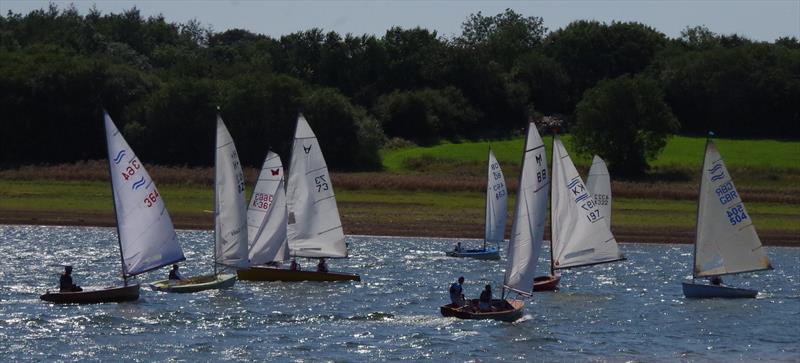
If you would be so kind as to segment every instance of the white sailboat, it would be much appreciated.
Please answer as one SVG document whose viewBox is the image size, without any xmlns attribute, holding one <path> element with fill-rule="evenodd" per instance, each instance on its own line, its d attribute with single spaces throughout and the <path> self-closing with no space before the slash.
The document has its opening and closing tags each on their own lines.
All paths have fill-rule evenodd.
<svg viewBox="0 0 800 363">
<path fill-rule="evenodd" d="M 593 196 L 585 186 L 558 135 L 554 135 L 553 144 L 553 156 L 551 220 L 551 278 L 557 278 L 555 270 L 586 266 L 625 260 L 624 256 L 620 251 L 618 245 L 607 224 L 599 206 L 595 202 Z M 543 286 L 540 290 L 552 289 L 556 286 Z"/>
<path fill-rule="evenodd" d="M 193 292 L 210 289 L 218 289 L 234 286 L 237 275 L 229 273 L 218 273 L 218 267 L 225 269 L 239 269 L 248 267 L 248 251 L 246 214 L 244 198 L 245 184 L 241 166 L 233 140 L 221 117 L 217 116 L 215 163 L 215 239 L 213 258 L 214 275 L 204 275 L 177 281 L 173 280 L 164 280 L 155 282 L 151 284 L 154 289 L 162 291 L 175 292 Z"/>
<path fill-rule="evenodd" d="M 526 137 L 517 198 L 515 204 L 511 236 L 508 251 L 508 258 L 501 299 L 492 299 L 493 311 L 481 312 L 473 308 L 478 305 L 478 300 L 471 300 L 469 304 L 463 307 L 450 304 L 439 307 L 442 316 L 449 316 L 465 319 L 492 319 L 504 321 L 515 321 L 523 315 L 524 302 L 520 299 L 506 299 L 506 290 L 516 293 L 518 297 L 527 297 L 533 294 L 535 270 L 544 233 L 547 203 L 547 187 L 550 182 L 546 169 L 546 160 L 543 143 L 535 125 L 530 123 Z"/>
<path fill-rule="evenodd" d="M 185 259 L 168 212 L 155 184 L 108 114 L 104 112 L 104 119 L 112 190 L 117 228 L 117 234 L 121 257 L 124 286 L 89 291 L 71 292 L 48 292 L 41 296 L 42 300 L 61 303 L 95 303 L 137 300 L 139 296 L 139 284 L 128 285 L 127 279 L 136 275 L 162 267 Z"/>
<path fill-rule="evenodd" d="M 735 298 L 751 298 L 756 296 L 758 291 L 721 285 L 721 279 L 710 285 L 695 283 L 694 279 L 703 277 L 718 278 L 723 275 L 743 273 L 771 269 L 771 265 L 750 218 L 727 170 L 719 152 L 709 137 L 706 144 L 699 191 L 696 239 L 694 247 L 693 278 L 691 282 L 683 282 L 684 296 L 691 298 L 708 298 L 712 297 Z"/>
<path fill-rule="evenodd" d="M 480 259 L 499 259 L 499 243 L 504 241 L 504 235 L 507 216 L 507 190 L 505 180 L 499 163 L 490 147 L 488 154 L 487 183 L 485 213 L 485 235 L 483 247 L 479 249 L 462 249 L 460 242 L 453 250 L 446 253 L 448 256 L 457 257 L 468 257 Z M 494 245 L 488 246 L 489 242 Z"/>
<path fill-rule="evenodd" d="M 608 169 L 604 160 L 595 154 L 587 178 L 587 187 L 594 199 L 595 203 L 608 227 L 610 228 L 611 224 L 611 210 L 612 200 L 610 176 Z"/>
<path fill-rule="evenodd" d="M 325 160 L 316 137 L 303 115 L 299 115 L 295 132 L 286 190 L 287 228 L 287 240 L 290 257 L 301 257 L 318 259 L 327 258 L 347 258 L 347 248 L 333 188 Z M 263 268 L 251 268 L 240 272 L 241 279 L 265 281 L 361 281 L 357 274 L 342 273 L 316 270 L 308 271 L 297 269 Z"/>
</svg>

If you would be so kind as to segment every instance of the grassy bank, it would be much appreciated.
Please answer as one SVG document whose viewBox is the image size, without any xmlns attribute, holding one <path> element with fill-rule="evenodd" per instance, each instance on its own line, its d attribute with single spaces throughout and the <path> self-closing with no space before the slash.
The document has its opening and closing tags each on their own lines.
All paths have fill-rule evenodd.
<svg viewBox="0 0 800 363">
<path fill-rule="evenodd" d="M 346 233 L 480 238 L 483 232 L 484 196 L 482 192 L 461 191 L 444 193 L 438 192 L 340 188 L 336 193 Z M 42 180 L 20 181 L 0 180 L 0 220 L 17 223 L 114 225 L 110 190 L 106 182 L 54 181 Z M 615 199 L 612 212 L 614 231 L 620 241 L 650 241 L 691 242 L 694 230 L 696 205 L 693 200 L 649 199 L 620 197 Z M 160 185 L 159 189 L 177 226 L 187 228 L 212 228 L 211 210 L 213 201 L 211 186 L 202 185 L 181 185 L 168 183 Z M 800 209 L 795 204 L 762 202 L 749 202 L 747 207 L 764 241 L 769 244 L 793 244 L 800 235 Z M 513 204 L 513 196 L 509 203 L 509 213 Z M 508 230 L 511 225 L 509 214 Z"/>
<path fill-rule="evenodd" d="M 479 142 L 408 148 L 384 152 L 385 173 L 333 173 L 332 177 L 346 234 L 404 235 L 481 238 L 483 233 L 486 143 Z M 614 197 L 612 228 L 619 241 L 692 242 L 694 233 L 697 193 L 697 173 L 704 142 L 704 138 L 674 137 L 654 165 L 655 169 L 645 180 L 629 181 L 612 180 L 612 190 Z M 10 170 L 0 170 L 0 223 L 113 225 L 114 221 L 106 163 L 101 160 L 63 165 L 26 167 Z M 765 140 L 721 140 L 716 141 L 763 241 L 769 244 L 800 244 L 800 142 L 784 142 Z M 212 228 L 212 168 L 148 166 L 177 226 L 185 228 Z M 501 162 L 512 197 L 509 208 L 513 207 L 519 169 L 518 161 L 523 139 L 515 139 L 490 143 Z M 245 172 L 248 186 L 254 186 L 257 169 L 247 168 Z M 574 159 L 584 173 L 590 158 L 578 156 Z M 565 134 L 566 147 L 571 148 L 571 138 Z"/>
</svg>

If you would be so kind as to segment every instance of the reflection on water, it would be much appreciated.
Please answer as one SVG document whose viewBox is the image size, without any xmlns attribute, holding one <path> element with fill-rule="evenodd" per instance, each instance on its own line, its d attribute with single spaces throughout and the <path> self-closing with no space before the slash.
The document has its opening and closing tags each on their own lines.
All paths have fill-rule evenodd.
<svg viewBox="0 0 800 363">
<path fill-rule="evenodd" d="M 484 284 L 491 283 L 499 290 L 505 262 L 449 258 L 442 253 L 456 242 L 450 239 L 366 237 L 349 237 L 351 258 L 329 262 L 332 270 L 361 273 L 361 283 L 270 283 L 238 282 L 234 289 L 178 295 L 143 290 L 140 300 L 132 303 L 77 306 L 57 306 L 38 301 L 39 294 L 55 287 L 61 264 L 74 264 L 76 282 L 85 286 L 105 286 L 122 283 L 114 228 L 0 226 L 0 290 L 0 361 L 23 360 L 262 360 L 310 359 L 315 360 L 405 360 L 429 358 L 439 360 L 671 360 L 800 360 L 800 270 L 800 248 L 767 248 L 775 270 L 727 278 L 726 282 L 763 291 L 756 300 L 684 300 L 679 282 L 690 275 L 691 245 L 622 244 L 629 261 L 563 272 L 560 292 L 536 294 L 525 306 L 525 317 L 513 324 L 490 321 L 463 321 L 439 316 L 438 307 L 446 302 L 448 285 L 460 275 L 466 277 L 465 293 L 477 297 Z M 182 267 L 186 275 L 209 272 L 212 234 L 206 231 L 180 231 L 179 235 L 188 259 Z M 165 278 L 166 269 L 143 275 L 141 282 Z"/>
</svg>

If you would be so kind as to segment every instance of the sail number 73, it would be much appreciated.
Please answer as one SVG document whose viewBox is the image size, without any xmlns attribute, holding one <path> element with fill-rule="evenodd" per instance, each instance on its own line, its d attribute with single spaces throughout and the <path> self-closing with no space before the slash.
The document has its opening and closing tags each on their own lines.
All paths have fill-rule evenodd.
<svg viewBox="0 0 800 363">
<path fill-rule="evenodd" d="M 326 179 L 326 175 L 323 174 L 314 178 L 315 184 L 317 188 L 317 192 L 320 192 L 329 190 L 329 186 L 327 181 Z"/>
</svg>

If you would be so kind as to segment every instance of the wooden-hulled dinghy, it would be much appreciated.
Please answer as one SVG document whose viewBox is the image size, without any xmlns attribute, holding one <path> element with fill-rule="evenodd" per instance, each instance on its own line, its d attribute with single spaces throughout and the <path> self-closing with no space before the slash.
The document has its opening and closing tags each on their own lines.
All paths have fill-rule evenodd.
<svg viewBox="0 0 800 363">
<path fill-rule="evenodd" d="M 491 305 L 496 310 L 483 312 L 477 309 L 478 303 L 477 299 L 468 300 L 468 305 L 460 307 L 452 304 L 448 304 L 440 307 L 441 315 L 447 317 L 455 317 L 461 319 L 490 319 L 508 322 L 513 322 L 519 319 L 523 316 L 523 312 L 524 302 L 520 300 L 506 299 L 493 299 Z"/>
<path fill-rule="evenodd" d="M 132 301 L 138 299 L 140 284 L 127 285 L 127 278 L 165 266 L 185 259 L 168 212 L 153 180 L 117 128 L 110 116 L 104 112 L 104 120 L 113 203 L 115 212 L 118 242 L 120 250 L 124 286 L 95 289 L 88 289 L 78 292 L 48 292 L 40 296 L 41 300 L 57 303 L 98 303 Z"/>
<path fill-rule="evenodd" d="M 267 155 L 247 211 L 249 254 L 249 268 L 238 270 L 239 280 L 296 282 L 303 281 L 360 281 L 360 275 L 337 272 L 306 271 L 264 266 L 268 263 L 286 261 L 290 256 L 317 259 L 334 258 L 346 258 L 348 250 L 328 169 L 318 141 L 306 119 L 298 114 L 286 191 L 284 191 L 284 179 L 282 163 L 278 155 L 270 151 Z"/>
<path fill-rule="evenodd" d="M 553 291 L 558 289 L 558 284 L 560 281 L 561 276 L 558 274 L 554 274 L 556 275 L 539 276 L 534 279 L 534 285 L 533 292 L 549 291 Z"/>
<path fill-rule="evenodd" d="M 477 308 L 478 300 L 469 300 L 467 307 L 455 306 L 451 303 L 440 307 L 440 313 L 444 316 L 465 319 L 492 319 L 508 322 L 515 321 L 523 316 L 524 301 L 517 299 L 506 299 L 506 292 L 514 292 L 519 297 L 530 297 L 533 291 L 535 272 L 544 232 L 545 215 L 547 207 L 546 186 L 547 178 L 536 178 L 537 170 L 546 162 L 543 156 L 544 146 L 534 124 L 529 122 L 520 174 L 520 184 L 515 204 L 501 299 L 491 299 L 495 311 L 481 313 Z M 542 150 L 537 149 L 539 144 Z"/>
<path fill-rule="evenodd" d="M 240 280 L 255 281 L 283 281 L 288 282 L 311 281 L 329 282 L 342 281 L 361 281 L 360 276 L 356 274 L 351 274 L 335 272 L 301 271 L 293 271 L 288 269 L 269 267 L 255 266 L 248 269 L 243 269 L 238 271 L 238 276 Z"/>
<path fill-rule="evenodd" d="M 48 302 L 64 304 L 74 303 L 79 304 L 85 304 L 104 303 L 119 302 L 134 301 L 139 298 L 140 288 L 139 284 L 133 284 L 127 286 L 102 288 L 94 290 L 87 289 L 79 292 L 52 292 L 48 291 L 44 294 L 40 296 L 40 299 Z"/>
</svg>

